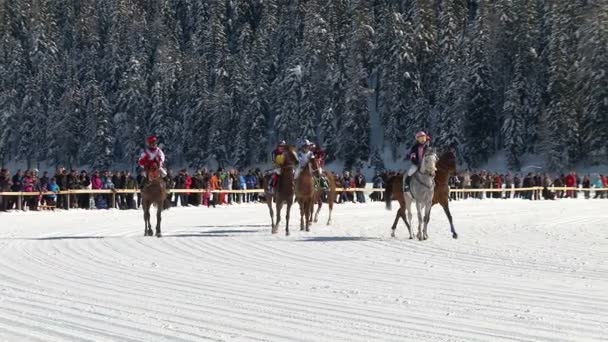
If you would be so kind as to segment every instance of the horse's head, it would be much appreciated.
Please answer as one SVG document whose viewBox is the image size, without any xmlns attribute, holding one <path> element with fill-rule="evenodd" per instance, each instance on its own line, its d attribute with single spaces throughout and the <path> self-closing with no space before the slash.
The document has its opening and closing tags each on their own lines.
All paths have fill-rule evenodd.
<svg viewBox="0 0 608 342">
<path fill-rule="evenodd" d="M 437 162 L 439 159 L 435 150 L 435 149 L 429 147 L 426 151 L 421 164 L 420 169 L 421 172 L 428 175 L 434 176 L 437 169 L 436 166 Z"/>
<path fill-rule="evenodd" d="M 456 174 L 457 172 L 457 160 L 455 152 L 451 149 L 449 149 L 441 155 L 437 164 L 438 171 L 439 170 L 441 170 L 445 171 L 449 174 Z"/>
<path fill-rule="evenodd" d="M 285 157 L 284 167 L 289 167 L 293 168 L 298 162 L 297 152 L 297 148 L 293 145 L 289 145 L 287 148 L 286 152 L 284 153 Z"/>
<path fill-rule="evenodd" d="M 317 177 L 321 177 L 321 170 L 319 166 L 319 160 L 313 156 L 309 159 L 308 165 L 313 175 Z"/>
</svg>

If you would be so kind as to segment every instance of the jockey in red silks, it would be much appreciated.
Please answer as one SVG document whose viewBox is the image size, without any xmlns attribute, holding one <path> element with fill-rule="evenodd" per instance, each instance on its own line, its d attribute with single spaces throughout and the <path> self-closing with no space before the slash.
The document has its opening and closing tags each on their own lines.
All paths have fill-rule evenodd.
<svg viewBox="0 0 608 342">
<path fill-rule="evenodd" d="M 321 174 L 322 172 L 322 167 L 324 167 L 326 156 L 326 152 L 319 146 L 313 143 L 311 143 L 311 147 L 310 148 L 315 158 L 318 162 L 319 167 L 320 169 Z"/>
<path fill-rule="evenodd" d="M 323 167 L 325 166 L 326 152 L 319 146 L 314 143 L 310 143 L 310 148 L 315 158 L 318 162 L 319 169 L 319 173 L 321 176 L 319 180 L 321 188 L 325 190 L 329 189 L 329 182 L 326 175 L 323 171 Z"/>
<path fill-rule="evenodd" d="M 137 163 L 144 168 L 148 177 L 150 176 L 148 172 L 153 166 L 157 166 L 161 177 L 165 178 L 167 174 L 164 168 L 165 157 L 164 153 L 157 145 L 158 141 L 157 137 L 153 135 L 147 138 L 147 146 L 142 153 Z"/>
<path fill-rule="evenodd" d="M 408 157 L 411 162 L 411 166 L 408 170 L 407 175 L 405 181 L 405 186 L 406 190 L 409 189 L 410 180 L 412 175 L 417 172 L 424 157 L 426 150 L 430 143 L 430 137 L 423 131 L 421 131 L 416 134 L 416 141 L 415 145 L 411 148 L 409 152 Z"/>
</svg>

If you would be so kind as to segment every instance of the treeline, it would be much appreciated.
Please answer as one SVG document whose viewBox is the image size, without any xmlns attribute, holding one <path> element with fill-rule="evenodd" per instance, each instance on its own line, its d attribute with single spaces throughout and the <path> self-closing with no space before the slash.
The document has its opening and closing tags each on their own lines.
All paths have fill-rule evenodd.
<svg viewBox="0 0 608 342">
<path fill-rule="evenodd" d="M 479 165 L 500 150 L 506 150 L 511 168 L 518 169 L 524 153 L 543 154 L 551 168 L 561 169 L 582 161 L 591 163 L 605 161 L 608 154 L 608 2 L 604 0 L 408 0 L 206 0 L 66 0 L 62 1 L 4 0 L 0 6 L 0 157 L 4 160 L 44 161 L 65 165 L 88 165 L 105 168 L 117 163 L 133 163 L 148 133 L 160 135 L 170 162 L 200 166 L 216 163 L 241 167 L 268 160 L 268 151 L 279 138 L 293 141 L 302 136 L 327 146 L 330 157 L 344 161 L 347 167 L 368 162 L 381 166 L 380 150 L 390 146 L 396 158 L 418 129 L 429 130 L 436 145 L 458 144 L 459 156 L 471 166 Z"/>
</svg>

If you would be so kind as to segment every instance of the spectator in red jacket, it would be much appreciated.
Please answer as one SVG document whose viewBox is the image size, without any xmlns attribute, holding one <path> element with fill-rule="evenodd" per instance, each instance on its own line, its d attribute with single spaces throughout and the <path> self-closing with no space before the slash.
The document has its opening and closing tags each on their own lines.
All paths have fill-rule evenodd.
<svg viewBox="0 0 608 342">
<path fill-rule="evenodd" d="M 570 172 L 566 177 L 565 181 L 566 187 L 573 187 L 573 188 L 577 186 L 577 178 L 575 172 Z M 575 198 L 576 196 L 576 191 L 572 190 L 568 190 L 567 193 L 567 197 L 571 198 Z"/>
</svg>

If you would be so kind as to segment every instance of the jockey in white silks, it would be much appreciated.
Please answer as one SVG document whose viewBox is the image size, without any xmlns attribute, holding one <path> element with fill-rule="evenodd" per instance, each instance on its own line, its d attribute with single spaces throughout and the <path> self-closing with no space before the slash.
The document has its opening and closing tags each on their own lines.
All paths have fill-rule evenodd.
<svg viewBox="0 0 608 342">
<path fill-rule="evenodd" d="M 299 175 L 303 168 L 308 166 L 308 161 L 309 163 L 310 159 L 314 157 L 314 155 L 310 148 L 312 146 L 311 142 L 307 139 L 305 139 L 300 143 L 300 147 L 298 152 L 298 156 L 299 166 L 296 170 L 295 178 L 296 177 L 297 179 Z"/>
</svg>

